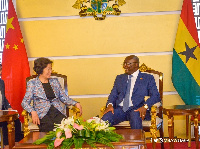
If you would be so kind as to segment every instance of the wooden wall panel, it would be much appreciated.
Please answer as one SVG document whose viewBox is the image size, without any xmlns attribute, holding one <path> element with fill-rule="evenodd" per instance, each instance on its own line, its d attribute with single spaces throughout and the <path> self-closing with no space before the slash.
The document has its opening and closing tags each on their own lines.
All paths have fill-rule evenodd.
<svg viewBox="0 0 200 149">
<path fill-rule="evenodd" d="M 17 4 L 17 11 L 19 16 L 17 17 L 22 18 L 42 17 L 61 16 L 73 16 L 78 15 L 78 14 L 80 10 L 76 9 L 75 9 L 71 6 L 77 1 L 75 0 L 57 0 L 59 1 L 51 0 L 16 0 Z M 123 14 L 124 13 L 145 12 L 151 12 L 168 11 L 172 11 L 181 10 L 183 0 L 169 0 L 165 1 L 159 0 L 145 0 L 141 1 L 135 0 L 125 0 L 126 4 L 120 7 L 119 7 Z"/>
<path fill-rule="evenodd" d="M 183 0 L 163 0 L 165 1 L 159 0 L 144 0 L 140 1 L 136 0 L 125 0 L 127 3 L 121 7 L 120 8 L 123 14 L 124 13 L 141 12 L 151 12 L 168 11 L 172 11 L 181 10 L 182 6 L 182 4 Z"/>
<path fill-rule="evenodd" d="M 59 56 L 82 55 L 109 54 L 125 53 L 150 52 L 172 51 L 175 39 L 176 32 L 179 18 L 179 15 L 158 15 L 156 16 L 142 16 L 128 17 L 108 18 L 102 22 L 90 19 L 55 20 L 33 21 L 29 21 L 19 22 L 22 28 L 24 39 L 27 49 L 28 57 L 51 56 Z"/>
<path fill-rule="evenodd" d="M 104 106 L 106 105 L 107 98 L 81 98 L 77 99 L 75 98 L 73 99 L 81 103 L 82 107 L 83 113 L 82 117 L 85 119 L 88 119 L 94 116 L 100 115 L 100 109 Z M 70 115 L 72 115 L 72 112 L 70 112 Z"/>
<path fill-rule="evenodd" d="M 68 83 L 69 95 L 74 95 L 97 94 L 109 94 L 112 88 L 116 75 L 124 73 L 124 71 L 121 64 L 122 64 L 125 57 L 112 57 L 110 58 L 99 58 L 79 59 L 53 60 L 54 64 L 53 65 L 53 70 L 54 70 L 59 73 L 64 74 L 68 76 Z M 160 71 L 164 73 L 164 91 L 175 91 L 171 79 L 171 64 L 172 56 L 170 55 L 159 55 L 157 56 L 139 56 L 140 60 L 140 64 L 144 63 L 149 67 L 156 70 Z M 30 66 L 32 70 L 33 64 L 33 62 L 30 62 Z"/>
</svg>

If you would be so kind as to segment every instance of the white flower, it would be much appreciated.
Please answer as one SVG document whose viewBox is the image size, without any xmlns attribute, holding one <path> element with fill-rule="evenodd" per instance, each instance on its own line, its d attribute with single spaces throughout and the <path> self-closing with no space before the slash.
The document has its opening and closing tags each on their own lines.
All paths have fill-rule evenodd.
<svg viewBox="0 0 200 149">
<path fill-rule="evenodd" d="M 97 117 L 92 117 L 91 119 L 87 120 L 88 123 L 92 122 L 92 121 L 96 123 L 97 124 L 101 123 L 101 121 L 104 121 Z"/>
<path fill-rule="evenodd" d="M 105 131 L 110 130 L 108 129 L 109 125 L 109 124 L 104 121 L 102 123 L 98 124 L 96 128 L 95 127 L 95 131 L 99 131 L 104 130 Z"/>
<path fill-rule="evenodd" d="M 69 128 L 69 125 L 73 125 L 72 126 L 74 125 L 74 121 L 73 117 L 68 117 L 67 119 L 65 118 L 62 119 L 61 124 L 56 124 L 56 128 L 54 130 L 55 132 L 57 127 L 58 128 L 60 128 L 61 130 L 65 130 L 65 128 Z"/>
<path fill-rule="evenodd" d="M 92 123 L 96 125 L 94 125 L 95 127 L 94 126 L 95 131 L 99 131 L 103 130 L 106 131 L 110 129 L 106 129 L 109 127 L 109 123 L 105 122 L 107 121 L 104 121 L 101 119 L 97 117 L 92 117 L 91 119 L 87 120 L 88 123 Z"/>
<path fill-rule="evenodd" d="M 73 117 L 69 117 L 66 119 L 64 119 L 64 124 L 67 125 L 72 125 L 73 127 L 74 123 L 74 118 Z"/>
</svg>

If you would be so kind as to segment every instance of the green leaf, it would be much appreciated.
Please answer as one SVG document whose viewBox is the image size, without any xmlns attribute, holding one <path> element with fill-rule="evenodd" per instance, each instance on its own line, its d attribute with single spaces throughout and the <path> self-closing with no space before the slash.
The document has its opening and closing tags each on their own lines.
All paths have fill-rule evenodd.
<svg viewBox="0 0 200 149">
<path fill-rule="evenodd" d="M 47 133 L 47 135 L 46 135 L 42 138 L 37 140 L 32 144 L 34 144 L 38 145 L 43 143 L 51 141 L 50 142 L 52 141 L 50 140 L 55 140 L 54 137 L 55 139 L 56 135 L 54 131 L 49 131 L 51 132 Z"/>
<path fill-rule="evenodd" d="M 95 140 L 91 139 L 87 139 L 86 142 L 87 144 L 94 148 L 96 148 L 95 143 L 97 142 Z"/>
<path fill-rule="evenodd" d="M 62 147 L 60 148 L 64 148 L 63 149 L 65 148 L 68 149 L 70 149 L 70 148 L 74 143 L 73 139 L 71 138 L 67 139 L 65 139 L 62 143 Z"/>
<path fill-rule="evenodd" d="M 112 131 L 116 129 L 115 127 L 109 127 L 109 130 Z"/>
<path fill-rule="evenodd" d="M 90 136 L 90 132 L 91 131 L 87 130 L 85 132 L 85 137 L 89 138 L 91 135 Z"/>
<path fill-rule="evenodd" d="M 84 139 L 80 137 L 81 138 L 78 138 L 74 137 L 74 144 L 76 149 L 81 148 L 82 148 L 82 144 L 84 143 Z"/>
<path fill-rule="evenodd" d="M 49 144 L 48 145 L 47 149 L 54 149 L 54 141 L 53 141 Z"/>
<path fill-rule="evenodd" d="M 78 136 L 79 136 L 83 137 L 84 135 L 84 130 L 78 130 Z"/>
</svg>

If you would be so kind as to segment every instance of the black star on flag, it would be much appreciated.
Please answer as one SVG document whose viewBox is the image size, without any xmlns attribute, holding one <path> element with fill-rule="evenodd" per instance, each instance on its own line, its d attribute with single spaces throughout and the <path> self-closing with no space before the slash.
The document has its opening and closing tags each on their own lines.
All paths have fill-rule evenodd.
<svg viewBox="0 0 200 149">
<path fill-rule="evenodd" d="M 185 41 L 185 43 L 186 51 L 185 51 L 178 53 L 186 56 L 186 64 L 188 62 L 189 58 L 192 58 L 197 60 L 197 59 L 194 54 L 195 53 L 193 53 L 197 46 L 193 47 L 194 48 L 189 48 L 189 47 Z"/>
</svg>

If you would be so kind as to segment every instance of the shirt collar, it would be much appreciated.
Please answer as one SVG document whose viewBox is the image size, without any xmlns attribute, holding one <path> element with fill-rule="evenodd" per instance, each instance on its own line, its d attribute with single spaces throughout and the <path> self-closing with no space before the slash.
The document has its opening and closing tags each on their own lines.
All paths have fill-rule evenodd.
<svg viewBox="0 0 200 149">
<path fill-rule="evenodd" d="M 137 78 L 137 77 L 139 73 L 139 69 L 130 75 L 134 76 L 133 77 Z"/>
</svg>

